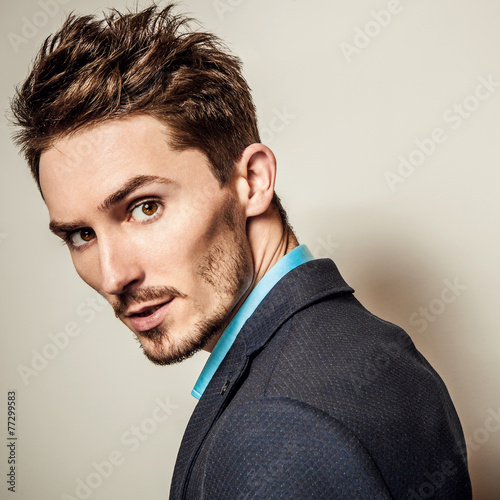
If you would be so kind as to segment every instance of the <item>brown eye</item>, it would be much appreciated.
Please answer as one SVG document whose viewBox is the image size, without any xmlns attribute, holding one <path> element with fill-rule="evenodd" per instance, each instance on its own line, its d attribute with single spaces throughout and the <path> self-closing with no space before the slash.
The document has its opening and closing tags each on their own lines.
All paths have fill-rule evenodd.
<svg viewBox="0 0 500 500">
<path fill-rule="evenodd" d="M 142 211 L 144 214 L 150 216 L 155 214 L 158 209 L 158 204 L 154 202 L 147 202 L 142 205 Z"/>
<path fill-rule="evenodd" d="M 95 231 L 91 228 L 83 228 L 76 231 L 70 235 L 70 239 L 72 244 L 76 247 L 82 246 L 86 243 L 90 241 L 95 238 Z"/>
<path fill-rule="evenodd" d="M 145 201 L 135 206 L 131 212 L 132 217 L 136 221 L 142 222 L 154 217 L 159 213 L 161 205 L 160 203 L 153 201 Z"/>
<path fill-rule="evenodd" d="M 87 242 L 91 240 L 95 235 L 95 234 L 93 230 L 89 228 L 86 228 L 82 230 L 81 229 L 80 234 L 82 239 Z"/>
</svg>

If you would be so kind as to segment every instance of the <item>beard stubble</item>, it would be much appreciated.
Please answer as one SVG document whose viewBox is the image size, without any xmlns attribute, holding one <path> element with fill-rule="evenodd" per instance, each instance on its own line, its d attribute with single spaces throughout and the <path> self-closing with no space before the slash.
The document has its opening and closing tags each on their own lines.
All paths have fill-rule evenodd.
<svg viewBox="0 0 500 500">
<path fill-rule="evenodd" d="M 197 269 L 197 275 L 212 288 L 218 299 L 218 306 L 208 317 L 194 324 L 192 330 L 176 340 L 170 333 L 173 321 L 168 318 L 159 326 L 139 334 L 150 342 L 148 346 L 137 337 L 144 355 L 154 364 L 162 366 L 178 363 L 190 357 L 200 350 L 212 339 L 223 332 L 232 317 L 234 307 L 242 295 L 249 276 L 253 270 L 253 262 L 252 255 L 247 243 L 245 227 L 236 220 L 236 204 L 234 199 L 228 199 L 225 204 L 218 218 L 218 224 L 226 229 L 225 234 L 229 235 L 226 239 L 210 248 Z M 115 308 L 115 315 L 126 308 L 131 301 L 139 302 L 167 296 L 183 298 L 187 296 L 173 287 L 156 287 L 130 293 L 130 297 L 122 298 Z"/>
</svg>

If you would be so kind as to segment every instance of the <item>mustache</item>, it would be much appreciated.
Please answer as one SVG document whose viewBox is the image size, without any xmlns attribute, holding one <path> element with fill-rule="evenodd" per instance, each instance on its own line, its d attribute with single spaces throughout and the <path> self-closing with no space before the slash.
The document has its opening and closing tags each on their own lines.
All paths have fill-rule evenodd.
<svg viewBox="0 0 500 500">
<path fill-rule="evenodd" d="M 153 300 L 161 299 L 170 300 L 174 298 L 184 298 L 187 296 L 174 287 L 164 286 L 160 286 L 158 287 L 151 287 L 128 291 L 121 294 L 118 297 L 111 305 L 114 311 L 116 317 L 123 316 L 131 304 L 137 304 Z"/>
</svg>

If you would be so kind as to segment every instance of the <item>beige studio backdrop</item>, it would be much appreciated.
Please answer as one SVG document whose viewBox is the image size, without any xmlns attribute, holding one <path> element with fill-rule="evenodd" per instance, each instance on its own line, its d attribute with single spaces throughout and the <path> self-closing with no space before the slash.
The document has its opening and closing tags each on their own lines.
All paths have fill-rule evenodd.
<svg viewBox="0 0 500 500">
<path fill-rule="evenodd" d="M 375 313 L 402 326 L 444 379 L 455 403 L 467 437 L 471 473 L 476 500 L 500 499 L 500 380 L 499 297 L 500 145 L 500 2 L 493 0 L 364 0 L 349 1 L 259 0 L 186 0 L 179 5 L 221 36 L 241 59 L 257 105 L 263 141 L 273 149 L 278 159 L 278 190 L 301 242 L 308 244 L 317 257 L 332 257 L 360 300 Z M 0 497 L 33 500 L 76 499 L 111 500 L 166 499 L 180 438 L 196 402 L 189 393 L 207 357 L 205 352 L 179 365 L 162 368 L 151 365 L 143 356 L 131 333 L 75 274 L 66 248 L 47 231 L 48 215 L 22 158 L 11 144 L 9 127 L 2 121 L 2 157 L 0 211 L 1 306 L 2 438 L 7 439 L 7 391 L 16 391 L 16 494 L 7 492 L 8 448 L 3 447 Z M 60 25 L 66 12 L 97 13 L 109 6 L 125 7 L 122 0 L 1 0 L 2 109 L 6 109 L 15 85 L 26 76 L 29 64 L 42 40 Z M 375 363 L 367 368 L 367 377 L 384 375 Z"/>
</svg>

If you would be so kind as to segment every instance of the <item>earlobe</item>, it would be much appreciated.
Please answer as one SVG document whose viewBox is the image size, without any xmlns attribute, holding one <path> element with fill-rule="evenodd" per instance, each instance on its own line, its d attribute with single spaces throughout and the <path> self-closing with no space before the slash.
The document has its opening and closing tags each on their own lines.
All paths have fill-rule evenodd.
<svg viewBox="0 0 500 500">
<path fill-rule="evenodd" d="M 246 215 L 250 217 L 263 214 L 268 208 L 273 198 L 276 174 L 276 160 L 272 151 L 267 146 L 257 143 L 251 145 L 246 148 L 239 163 L 242 175 L 245 179 Z"/>
</svg>

